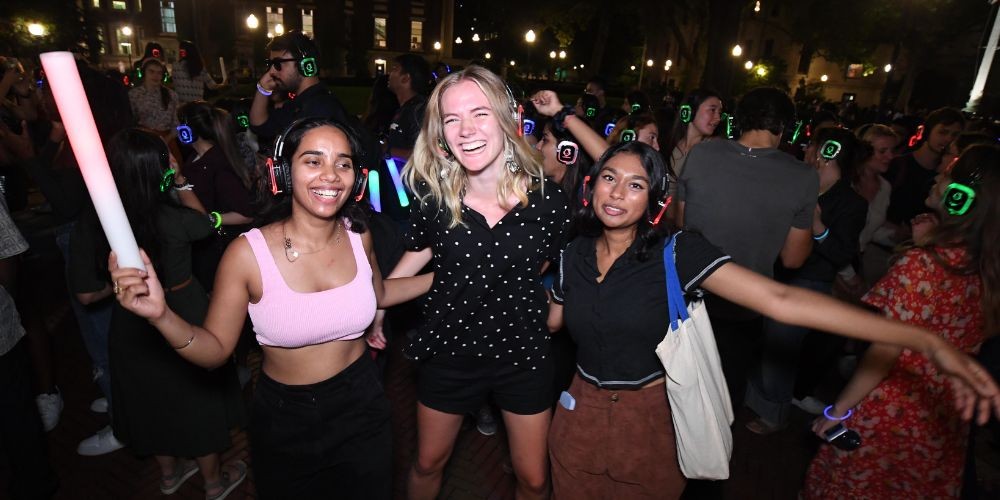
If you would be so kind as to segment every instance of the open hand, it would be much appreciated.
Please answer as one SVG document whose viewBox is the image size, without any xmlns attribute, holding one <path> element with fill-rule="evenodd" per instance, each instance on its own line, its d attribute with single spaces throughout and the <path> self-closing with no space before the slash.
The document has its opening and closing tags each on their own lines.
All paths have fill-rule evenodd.
<svg viewBox="0 0 1000 500">
<path fill-rule="evenodd" d="M 977 421 L 981 426 L 989 420 L 991 410 L 1000 419 L 1000 389 L 985 368 L 970 357 L 960 352 L 942 339 L 940 343 L 936 348 L 932 348 L 927 357 L 941 371 L 950 376 L 954 392 L 956 409 L 960 411 L 964 420 L 970 420 L 975 416 Z"/>
</svg>

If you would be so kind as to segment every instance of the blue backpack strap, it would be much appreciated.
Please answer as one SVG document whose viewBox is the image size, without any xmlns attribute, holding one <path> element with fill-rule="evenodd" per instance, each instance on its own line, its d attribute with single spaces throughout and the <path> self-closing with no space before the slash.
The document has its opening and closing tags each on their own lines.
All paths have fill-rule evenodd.
<svg viewBox="0 0 1000 500">
<path fill-rule="evenodd" d="M 678 328 L 678 319 L 682 322 L 689 318 L 687 307 L 684 301 L 683 293 L 677 272 L 674 254 L 677 234 L 673 234 L 664 247 L 663 256 L 666 275 L 666 289 L 670 324 L 672 329 Z"/>
</svg>

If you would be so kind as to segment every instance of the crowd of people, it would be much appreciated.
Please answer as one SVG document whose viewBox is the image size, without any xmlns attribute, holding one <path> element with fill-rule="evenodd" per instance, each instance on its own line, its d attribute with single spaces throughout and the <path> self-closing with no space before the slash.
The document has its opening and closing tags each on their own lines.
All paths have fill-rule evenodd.
<svg viewBox="0 0 1000 500">
<path fill-rule="evenodd" d="M 788 427 L 795 406 L 817 416 L 812 429 L 824 440 L 836 426 L 848 427 L 861 439 L 855 451 L 822 445 L 805 478 L 802 497 L 955 498 L 961 493 L 970 425 L 1000 414 L 1000 388 L 973 356 L 1000 328 L 1000 134 L 992 124 L 944 107 L 920 119 L 884 116 L 883 123 L 848 123 L 826 104 L 799 110 L 785 90 L 757 87 L 733 102 L 706 88 L 660 102 L 635 89 L 613 108 L 605 81 L 596 76 L 570 104 L 545 87 L 520 96 L 498 75 L 479 65 L 434 72 L 419 54 L 399 54 L 376 81 L 365 117 L 353 116 L 320 78 L 320 53 L 311 39 L 294 30 L 270 41 L 265 72 L 249 100 L 205 102 L 204 90 L 218 90 L 195 45 L 183 41 L 179 60 L 168 68 L 161 46 L 149 46 L 130 88 L 81 62 L 78 66 L 145 269 L 120 267 L 99 225 L 50 91 L 14 60 L 3 61 L 0 165 L 6 178 L 35 186 L 52 209 L 73 310 L 102 396 L 90 408 L 110 415 L 111 424 L 79 444 L 80 455 L 102 455 L 125 447 L 138 456 L 154 456 L 161 472 L 159 490 L 167 496 L 200 473 L 207 500 L 225 499 L 251 472 L 261 498 L 393 498 L 391 408 L 382 384 L 383 350 L 395 343 L 416 370 L 417 449 L 405 482 L 408 499 L 436 499 L 464 419 L 473 415 L 484 435 L 506 428 L 517 498 L 722 498 L 724 481 L 689 480 L 681 473 L 664 368 L 654 350 L 668 332 L 665 252 L 672 254 L 685 301 L 705 300 L 733 407 L 753 410 L 747 429 L 763 436 Z M 17 257 L 29 248 L 8 213 L 25 208 L 17 182 L 9 182 L 0 209 L 0 367 L 4 407 L 0 443 L 12 458 L 12 498 L 50 497 L 57 483 L 45 454 L 45 433 L 57 426 L 62 405 L 43 321 L 31 304 L 31 287 L 16 279 Z M 249 408 L 240 397 L 249 349 L 260 349 L 262 362 Z M 232 429 L 247 427 L 251 460 L 223 462 Z M 829 390 L 840 374 L 839 396 Z"/>
</svg>

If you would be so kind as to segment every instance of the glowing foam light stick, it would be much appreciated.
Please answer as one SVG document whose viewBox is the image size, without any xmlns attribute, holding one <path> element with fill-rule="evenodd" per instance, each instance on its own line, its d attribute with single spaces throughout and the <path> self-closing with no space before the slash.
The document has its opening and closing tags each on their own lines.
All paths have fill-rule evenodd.
<svg viewBox="0 0 1000 500">
<path fill-rule="evenodd" d="M 397 162 L 405 163 L 404 160 L 396 158 L 388 158 L 386 161 L 398 198 L 401 207 L 405 207 L 409 206 L 409 199 L 404 187 Z"/>
<path fill-rule="evenodd" d="M 374 210 L 380 213 L 382 212 L 380 192 L 379 173 L 378 171 L 374 169 L 368 172 L 368 186 L 370 197 L 370 202 Z"/>
<path fill-rule="evenodd" d="M 224 59 L 221 55 L 219 58 L 220 68 L 222 73 L 223 81 L 224 82 L 226 82 L 228 77 L 224 61 Z"/>
<path fill-rule="evenodd" d="M 116 253 L 120 267 L 145 269 L 139 254 L 138 247 L 112 176 L 74 57 L 71 52 L 49 52 L 40 55 L 41 61 L 69 139 L 73 151 L 111 249 Z"/>
</svg>

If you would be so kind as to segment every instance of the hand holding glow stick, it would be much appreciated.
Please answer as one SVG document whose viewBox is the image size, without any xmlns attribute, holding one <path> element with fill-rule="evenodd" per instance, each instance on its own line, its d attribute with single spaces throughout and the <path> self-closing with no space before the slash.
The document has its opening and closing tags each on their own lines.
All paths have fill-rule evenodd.
<svg viewBox="0 0 1000 500">
<path fill-rule="evenodd" d="M 69 52 L 50 52 L 39 55 L 73 151 L 111 249 L 117 254 L 118 261 L 121 266 L 145 270 L 135 238 L 126 215 L 110 169 L 73 54 Z"/>
</svg>

